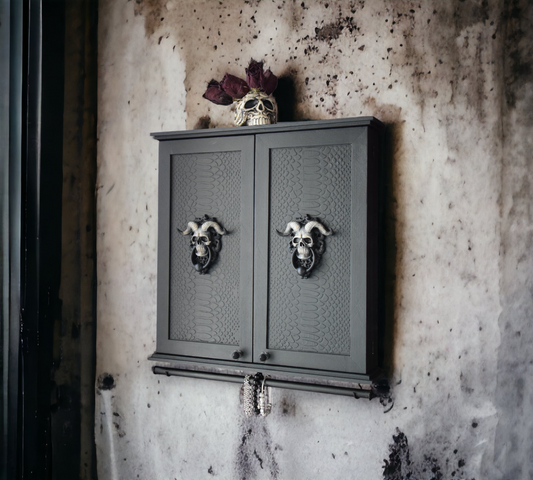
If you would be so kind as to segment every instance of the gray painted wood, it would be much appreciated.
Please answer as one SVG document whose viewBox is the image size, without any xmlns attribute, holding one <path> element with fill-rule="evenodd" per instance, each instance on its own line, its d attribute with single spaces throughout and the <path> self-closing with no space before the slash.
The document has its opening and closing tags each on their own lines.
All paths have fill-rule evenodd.
<svg viewBox="0 0 533 480">
<path fill-rule="evenodd" d="M 297 131 L 351 127 L 361 127 L 368 126 L 376 130 L 383 130 L 384 124 L 374 117 L 355 117 L 357 118 L 334 119 L 325 121 L 321 120 L 302 121 L 294 122 L 284 122 L 270 125 L 234 127 L 210 129 L 202 129 L 166 132 L 156 132 L 150 134 L 159 141 L 193 138 L 203 138 L 225 136 L 232 136 L 251 135 L 267 133 L 276 133 Z"/>
<path fill-rule="evenodd" d="M 158 362 L 163 366 L 174 368 L 207 372 L 214 372 L 221 375 L 230 374 L 254 373 L 259 371 L 270 376 L 271 378 L 282 379 L 290 379 L 294 381 L 308 381 L 328 383 L 336 382 L 339 383 L 347 382 L 349 384 L 355 382 L 363 384 L 371 383 L 382 374 L 381 369 L 376 369 L 364 374 L 313 369 L 309 368 L 301 368 L 281 366 L 267 363 L 262 364 L 250 362 L 241 362 L 237 361 L 229 363 L 225 360 L 220 360 L 204 358 L 198 359 L 198 358 L 167 354 L 155 353 L 148 359 Z"/>
<path fill-rule="evenodd" d="M 357 119 L 302 122 L 254 127 L 158 133 L 152 135 L 160 141 L 158 300 L 158 332 L 157 351 L 151 359 L 170 361 L 181 368 L 209 371 L 213 368 L 249 369 L 312 379 L 343 378 L 369 382 L 380 373 L 377 364 L 378 284 L 378 141 L 383 124 L 371 116 Z M 288 222 L 306 214 L 318 217 L 336 233 L 326 239 L 326 251 L 310 279 L 301 279 L 292 266 L 287 237 L 279 237 L 274 230 L 284 230 Z M 186 227 L 186 222 L 205 213 L 233 224 L 223 226 L 235 232 L 224 237 L 219 261 L 211 274 L 199 277 L 192 269 L 187 252 L 188 239 L 175 232 Z M 226 305 L 227 295 L 218 287 L 221 281 L 233 282 L 239 276 L 239 328 L 231 327 L 235 309 Z M 186 302 L 199 290 L 202 302 L 191 305 Z M 237 360 L 230 359 L 233 350 L 241 350 L 244 355 Z M 215 314 L 216 322 L 205 321 L 206 310 Z M 230 220 L 231 214 L 240 208 L 239 221 Z M 259 361 L 263 351 L 271 356 L 266 362 Z M 237 251 L 228 246 L 233 241 L 239 244 Z M 236 161 L 240 164 L 239 174 L 234 167 Z M 212 211 L 206 211 L 205 205 L 214 206 Z"/>
<path fill-rule="evenodd" d="M 367 183 L 366 173 L 367 145 L 367 127 L 258 135 L 256 139 L 256 222 L 254 332 L 254 361 L 260 364 L 259 355 L 267 351 L 270 356 L 266 363 L 305 368 L 366 373 L 366 263 Z M 288 223 L 307 214 L 317 217 L 336 233 L 326 239 L 326 251 L 319 265 L 308 279 L 299 278 L 291 263 L 291 255 L 287 248 L 290 238 L 277 236 L 276 229 L 283 231 Z"/>
<path fill-rule="evenodd" d="M 251 360 L 252 352 L 251 335 L 252 313 L 253 231 L 253 137 L 240 137 L 166 142 L 160 144 L 160 185 L 158 287 L 158 352 L 231 360 L 233 351 L 242 351 L 242 360 Z M 229 232 L 222 237 L 222 248 L 216 262 L 207 274 L 201 275 L 195 271 L 190 259 L 189 237 L 181 234 L 179 230 L 185 230 L 187 223 L 206 214 L 215 218 Z"/>
</svg>

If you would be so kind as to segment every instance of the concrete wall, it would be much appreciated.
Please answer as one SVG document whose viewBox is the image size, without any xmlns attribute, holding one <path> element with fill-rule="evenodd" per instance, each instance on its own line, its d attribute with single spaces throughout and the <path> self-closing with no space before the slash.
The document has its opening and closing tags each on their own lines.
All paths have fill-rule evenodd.
<svg viewBox="0 0 533 480">
<path fill-rule="evenodd" d="M 96 434 L 99 479 L 240 479 L 382 479 L 384 459 L 392 462 L 384 473 L 395 479 L 411 478 L 526 479 L 533 478 L 533 210 L 532 7 L 528 0 L 504 1 L 458 0 L 442 1 L 228 0 L 215 1 L 101 0 L 99 12 L 98 217 L 98 306 Z M 241 76 L 251 57 L 265 61 L 296 99 L 286 118 L 321 119 L 374 115 L 389 125 L 391 180 L 388 265 L 391 299 L 389 353 L 395 406 L 389 412 L 377 402 L 301 392 L 275 390 L 273 414 L 264 420 L 244 419 L 237 384 L 154 376 L 147 358 L 156 348 L 157 143 L 149 137 L 149 132 L 232 125 L 232 109 L 211 104 L 201 97 L 208 81 L 227 72 Z"/>
</svg>

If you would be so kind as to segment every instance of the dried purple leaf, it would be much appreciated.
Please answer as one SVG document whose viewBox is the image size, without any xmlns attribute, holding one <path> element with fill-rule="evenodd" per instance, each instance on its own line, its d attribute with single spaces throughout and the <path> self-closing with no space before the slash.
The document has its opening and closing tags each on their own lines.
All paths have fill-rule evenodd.
<svg viewBox="0 0 533 480">
<path fill-rule="evenodd" d="M 202 97 L 218 105 L 231 105 L 233 102 L 233 98 L 225 92 L 222 88 L 220 83 L 215 80 L 211 80 L 208 85 L 207 89 Z"/>
<path fill-rule="evenodd" d="M 256 62 L 255 60 L 251 59 L 249 66 L 245 69 L 247 75 L 246 80 L 251 89 L 260 89 L 262 88 L 261 84 L 263 75 L 263 62 Z"/>
<path fill-rule="evenodd" d="M 261 89 L 268 95 L 269 95 L 276 89 L 278 81 L 278 78 L 272 73 L 270 69 L 267 70 L 267 71 L 263 73 L 262 78 L 261 85 Z"/>
<path fill-rule="evenodd" d="M 223 79 L 220 83 L 221 88 L 229 95 L 234 99 L 239 99 L 245 96 L 250 90 L 250 88 L 247 83 L 243 80 L 235 76 L 230 74 L 226 74 Z"/>
</svg>

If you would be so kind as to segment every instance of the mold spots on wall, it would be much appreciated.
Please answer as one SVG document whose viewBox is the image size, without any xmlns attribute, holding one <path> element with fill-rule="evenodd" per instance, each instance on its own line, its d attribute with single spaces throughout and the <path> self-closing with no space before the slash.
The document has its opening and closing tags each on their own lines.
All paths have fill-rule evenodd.
<svg viewBox="0 0 533 480">
<path fill-rule="evenodd" d="M 405 434 L 398 429 L 396 429 L 396 435 L 393 435 L 393 441 L 389 446 L 389 458 L 384 460 L 383 473 L 383 478 L 391 480 L 404 480 L 412 477 L 412 470 L 408 440 Z"/>
<path fill-rule="evenodd" d="M 122 427 L 121 422 L 122 424 L 122 419 L 119 413 L 117 412 L 113 412 L 113 426 L 119 438 L 123 438 L 126 434 Z"/>
<path fill-rule="evenodd" d="M 502 89 L 503 99 L 501 120 L 503 140 L 502 159 L 502 190 L 501 203 L 502 225 L 500 297 L 502 309 L 499 320 L 500 342 L 498 350 L 496 403 L 498 408 L 498 423 L 495 437 L 494 458 L 503 478 L 533 478 L 533 464 L 530 460 L 533 449 L 533 390 L 531 381 L 533 374 L 533 332 L 531 320 L 533 316 L 533 209 L 533 166 L 531 129 L 533 125 L 533 80 L 531 60 L 533 56 L 533 3 L 526 0 L 513 0 L 505 2 L 497 35 L 502 37 L 503 84 Z"/>
<path fill-rule="evenodd" d="M 166 8 L 164 0 L 134 0 L 134 12 L 135 16 L 143 15 L 145 22 L 145 33 L 146 37 L 150 37 L 161 25 L 164 21 Z"/>
<path fill-rule="evenodd" d="M 415 6 L 410 2 L 395 2 L 385 9 L 384 20 L 390 30 L 383 35 L 385 42 L 391 40 L 395 42 L 387 46 L 387 57 L 391 62 L 390 74 L 396 80 L 411 72 L 414 100 L 423 111 L 426 107 L 440 108 L 444 105 L 458 103 L 474 107 L 481 121 L 486 113 L 486 104 L 495 93 L 491 88 L 493 80 L 490 73 L 499 55 L 493 44 L 493 36 L 497 28 L 497 10 L 493 9 L 489 10 L 479 2 L 463 2 L 456 0 L 437 5 L 428 3 L 422 3 Z"/>
<path fill-rule="evenodd" d="M 315 40 L 331 43 L 334 40 L 338 39 L 342 33 L 348 34 L 352 34 L 359 29 L 356 24 L 353 16 L 342 17 L 333 22 L 315 28 Z"/>
<path fill-rule="evenodd" d="M 407 437 L 401 430 L 397 428 L 392 441 L 389 445 L 389 459 L 384 459 L 383 472 L 383 478 L 389 480 L 442 480 L 449 478 L 454 478 L 463 479 L 465 473 L 463 469 L 466 464 L 465 459 L 460 456 L 458 449 L 453 450 L 449 455 L 444 452 L 444 457 L 441 461 L 431 454 L 424 454 L 419 462 L 412 461 L 412 455 Z"/>
<path fill-rule="evenodd" d="M 215 128 L 215 125 L 211 123 L 211 118 L 209 115 L 205 115 L 200 117 L 194 127 L 194 129 L 204 129 Z"/>
<path fill-rule="evenodd" d="M 533 52 L 533 47 L 531 43 L 531 34 L 527 34 L 528 28 L 526 27 L 527 19 L 527 13 L 521 1 L 517 0 L 505 2 L 505 7 L 502 13 L 502 23 L 507 34 L 505 38 L 504 51 L 504 62 L 505 94 L 508 107 L 513 108 L 516 106 L 517 94 L 526 84 L 532 82 Z M 533 123 L 533 116 L 530 116 L 530 124 Z"/>
<path fill-rule="evenodd" d="M 97 382 L 97 390 L 100 391 L 109 390 L 114 389 L 116 385 L 115 380 L 113 376 L 107 373 L 103 373 L 98 377 Z"/>
<path fill-rule="evenodd" d="M 248 418 L 244 417 L 239 428 L 241 436 L 236 453 L 235 467 L 239 480 L 245 480 L 253 478 L 257 478 L 259 471 L 263 470 L 267 472 L 272 480 L 277 480 L 279 477 L 279 467 L 274 453 L 280 448 L 273 445 L 271 435 L 263 418 L 257 417 Z"/>
<path fill-rule="evenodd" d="M 292 392 L 286 392 L 281 399 L 277 401 L 279 404 L 279 410 L 282 416 L 288 417 L 292 417 L 296 415 L 296 403 L 294 395 Z"/>
</svg>

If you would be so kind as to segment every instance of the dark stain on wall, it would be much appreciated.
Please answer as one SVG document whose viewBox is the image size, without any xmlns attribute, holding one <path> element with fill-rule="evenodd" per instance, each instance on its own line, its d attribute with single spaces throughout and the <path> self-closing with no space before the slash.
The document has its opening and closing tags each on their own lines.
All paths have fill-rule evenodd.
<svg viewBox="0 0 533 480">
<path fill-rule="evenodd" d="M 260 470 L 266 470 L 269 474 L 271 479 L 276 480 L 279 478 L 279 467 L 274 452 L 280 449 L 273 446 L 271 436 L 264 418 L 258 417 L 243 417 L 240 427 L 241 435 L 241 440 L 238 446 L 235 463 L 237 475 L 239 480 L 246 480 L 257 477 Z"/>
<path fill-rule="evenodd" d="M 417 463 L 413 461 L 411 451 L 407 437 L 401 430 L 397 428 L 392 441 L 389 445 L 389 459 L 384 459 L 383 472 L 383 478 L 390 480 L 444 480 L 444 478 L 454 478 L 463 479 L 465 474 L 462 468 L 466 466 L 466 462 L 459 454 L 458 450 L 456 449 L 448 455 L 445 454 L 443 459 L 444 469 L 434 454 L 424 454 L 421 461 Z"/>
<path fill-rule="evenodd" d="M 106 390 L 110 390 L 114 388 L 115 388 L 116 385 L 115 380 L 113 376 L 107 373 L 102 373 L 98 378 L 97 383 L 97 387 L 98 391 Z"/>
<path fill-rule="evenodd" d="M 209 115 L 204 115 L 206 116 L 201 116 L 198 120 L 198 121 L 194 127 L 194 129 L 202 129 L 215 128 L 215 124 L 212 124 L 211 119 Z"/>
<path fill-rule="evenodd" d="M 296 402 L 294 396 L 292 392 L 284 392 L 283 397 L 279 401 L 279 408 L 282 416 L 287 416 L 294 417 L 296 414 Z"/>
<path fill-rule="evenodd" d="M 532 82 L 533 47 L 528 29 L 524 23 L 524 19 L 527 18 L 527 6 L 518 0 L 505 2 L 505 7 L 503 11 L 501 20 L 505 34 L 505 39 L 503 60 L 504 64 L 504 77 L 505 93 L 507 104 L 510 108 L 516 107 L 516 96 L 519 91 L 523 89 L 526 84 Z M 525 117 L 532 120 L 533 114 Z"/>
<path fill-rule="evenodd" d="M 167 3 L 160 0 L 134 0 L 134 12 L 135 16 L 144 15 L 145 25 L 145 36 L 149 38 L 164 21 L 166 6 L 163 4 Z"/>
<path fill-rule="evenodd" d="M 347 33 L 352 34 L 359 29 L 356 24 L 353 16 L 339 17 L 335 22 L 330 23 L 320 27 L 315 27 L 315 35 L 314 39 L 320 41 L 330 42 L 338 38 L 343 33 Z"/>
<path fill-rule="evenodd" d="M 389 456 L 388 460 L 384 460 L 383 473 L 384 478 L 392 480 L 400 480 L 412 478 L 412 470 L 408 440 L 404 433 L 397 429 L 396 430 L 396 435 L 393 435 L 393 441 L 389 446 Z"/>
<path fill-rule="evenodd" d="M 126 434 L 122 427 L 121 422 L 122 424 L 122 420 L 120 416 L 117 412 L 114 412 L 113 415 L 115 417 L 112 422 L 115 429 L 119 438 L 123 438 Z"/>
<path fill-rule="evenodd" d="M 500 478 L 533 478 L 533 464 L 530 459 L 533 448 L 533 424 L 531 388 L 524 390 L 524 385 L 530 385 L 533 374 L 533 358 L 531 347 L 533 343 L 533 296 L 533 227 L 533 166 L 531 129 L 533 125 L 533 76 L 531 72 L 533 55 L 533 3 L 526 0 L 511 0 L 504 3 L 498 34 L 502 36 L 503 91 L 504 97 L 501 120 L 503 141 L 502 158 L 502 194 L 501 207 L 502 223 L 500 299 L 502 310 L 499 320 L 500 344 L 498 351 L 497 384 L 495 403 L 498 409 L 498 424 L 496 430 L 494 448 L 494 462 L 501 473 Z"/>
<path fill-rule="evenodd" d="M 486 1 L 464 2 L 457 0 L 434 5 L 433 11 L 426 9 L 427 4 L 414 5 L 410 2 L 391 2 L 385 13 L 387 24 L 391 27 L 390 33 L 398 37 L 398 43 L 387 45 L 387 58 L 391 61 L 390 78 L 397 77 L 400 72 L 412 71 L 414 101 L 424 113 L 424 108 L 436 108 L 443 104 L 441 96 L 448 92 L 432 88 L 444 76 L 453 78 L 449 82 L 451 96 L 448 106 L 466 104 L 475 108 L 480 120 L 484 121 L 487 102 L 491 101 L 485 87 L 486 82 L 492 80 L 489 74 L 496 59 L 488 57 L 494 41 L 499 9 L 489 8 Z M 393 88 L 393 81 L 389 88 Z"/>
</svg>

